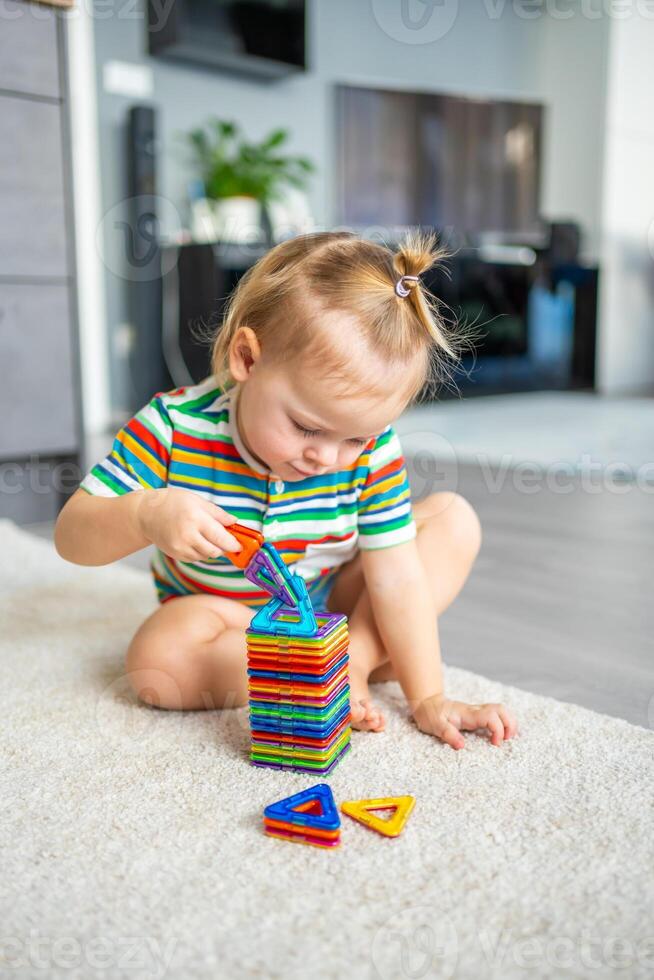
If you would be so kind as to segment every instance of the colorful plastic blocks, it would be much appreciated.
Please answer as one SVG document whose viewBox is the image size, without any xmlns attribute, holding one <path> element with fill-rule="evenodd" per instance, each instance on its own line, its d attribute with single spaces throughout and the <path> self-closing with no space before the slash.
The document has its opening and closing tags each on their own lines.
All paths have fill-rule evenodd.
<svg viewBox="0 0 654 980">
<path fill-rule="evenodd" d="M 413 796 L 406 795 L 395 797 L 377 798 L 343 802 L 340 808 L 342 812 L 369 829 L 387 837 L 396 837 L 400 835 L 415 805 L 415 800 Z M 377 815 L 377 811 L 392 811 L 387 819 Z"/>
<path fill-rule="evenodd" d="M 330 787 L 323 783 L 304 791 L 295 794 L 269 806 L 264 811 L 264 830 L 267 835 L 299 843 L 325 848 L 334 848 L 340 844 L 340 820 Z"/>
<path fill-rule="evenodd" d="M 324 774 L 328 773 L 349 749 L 351 735 L 348 672 L 348 634 L 346 617 L 339 614 L 318 613 L 316 634 L 309 637 L 294 636 L 284 625 L 292 626 L 287 613 L 269 629 L 258 626 L 255 617 L 247 631 L 249 690 L 250 695 L 251 759 L 254 764 Z"/>
<path fill-rule="evenodd" d="M 340 842 L 340 821 L 331 790 L 327 784 L 322 783 L 267 806 L 264 811 L 264 832 L 269 836 L 324 848 L 336 847 Z M 377 798 L 342 802 L 340 810 L 367 828 L 388 838 L 396 838 L 400 836 L 415 805 L 415 797 L 407 795 L 394 797 Z M 388 817 L 379 816 L 380 811 L 391 811 Z"/>
<path fill-rule="evenodd" d="M 257 540 L 258 533 L 233 523 L 228 530 L 248 548 L 245 576 L 272 594 L 271 602 L 256 612 L 247 631 L 251 747 L 250 758 L 254 765 L 320 774 L 328 774 L 350 748 L 350 716 L 348 670 L 348 629 L 345 615 L 314 611 L 303 579 L 291 573 L 271 543 Z"/>
</svg>

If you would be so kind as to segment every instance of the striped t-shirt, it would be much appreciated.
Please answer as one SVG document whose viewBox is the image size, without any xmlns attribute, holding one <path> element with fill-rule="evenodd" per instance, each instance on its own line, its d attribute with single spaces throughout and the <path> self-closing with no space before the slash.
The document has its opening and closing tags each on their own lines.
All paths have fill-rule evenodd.
<svg viewBox="0 0 654 980">
<path fill-rule="evenodd" d="M 412 515 L 408 477 L 397 434 L 390 424 L 379 436 L 370 440 L 350 468 L 284 483 L 254 458 L 245 446 L 235 422 L 239 385 L 223 390 L 211 376 L 198 384 L 155 395 L 116 435 L 111 452 L 88 472 L 80 486 L 92 495 L 113 496 L 136 490 L 172 486 L 196 492 L 234 516 L 238 522 L 261 532 L 267 541 L 273 542 L 290 569 L 303 577 L 312 598 L 324 601 L 341 565 L 355 555 L 357 549 L 385 548 L 414 538 L 417 530 Z M 176 561 L 156 548 L 151 565 L 159 600 L 201 592 L 232 598 L 254 607 L 269 601 L 269 594 L 257 588 L 225 555 L 199 562 Z"/>
</svg>

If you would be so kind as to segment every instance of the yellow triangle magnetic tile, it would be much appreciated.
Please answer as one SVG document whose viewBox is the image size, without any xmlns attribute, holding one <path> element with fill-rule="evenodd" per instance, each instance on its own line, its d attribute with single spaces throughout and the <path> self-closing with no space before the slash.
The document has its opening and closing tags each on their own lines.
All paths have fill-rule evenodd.
<svg viewBox="0 0 654 980">
<path fill-rule="evenodd" d="M 415 805 L 415 798 L 410 795 L 396 797 L 378 798 L 343 802 L 340 807 L 341 811 L 366 827 L 388 837 L 396 837 L 400 835 Z M 386 819 L 376 815 L 375 810 L 393 809 L 394 811 L 390 818 Z"/>
</svg>

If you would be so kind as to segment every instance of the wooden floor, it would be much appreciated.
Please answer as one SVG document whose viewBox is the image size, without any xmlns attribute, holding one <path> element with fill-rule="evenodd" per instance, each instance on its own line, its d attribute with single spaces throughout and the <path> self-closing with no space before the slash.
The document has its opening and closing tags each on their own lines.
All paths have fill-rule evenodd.
<svg viewBox="0 0 654 980">
<path fill-rule="evenodd" d="M 635 485 L 624 485 L 619 493 L 605 491 L 589 493 L 577 482 L 570 493 L 557 493 L 541 483 L 538 493 L 521 493 L 509 471 L 499 491 L 478 467 L 459 467 L 456 488 L 475 506 L 483 524 L 484 542 L 476 567 L 461 596 L 441 620 L 441 635 L 445 661 L 532 691 L 575 702 L 648 728 L 654 724 L 654 608 L 651 579 L 654 550 L 654 488 L 640 489 Z"/>
<path fill-rule="evenodd" d="M 441 475 L 433 489 L 457 489 L 473 503 L 483 523 L 484 543 L 478 562 L 462 595 L 441 619 L 441 633 L 444 661 L 525 689 L 575 702 L 647 727 L 654 724 L 654 604 L 651 581 L 654 550 L 654 489 L 625 485 L 619 493 L 605 491 L 589 493 L 577 482 L 570 493 L 557 493 L 541 483 L 536 493 L 522 493 L 513 471 L 489 473 L 474 465 L 458 467 L 457 475 Z M 415 496 L 422 495 L 424 480 L 409 466 Z M 147 568 L 147 552 L 128 558 L 127 562 Z M 43 525 L 32 529 L 45 537 L 51 537 L 52 527 Z"/>
</svg>

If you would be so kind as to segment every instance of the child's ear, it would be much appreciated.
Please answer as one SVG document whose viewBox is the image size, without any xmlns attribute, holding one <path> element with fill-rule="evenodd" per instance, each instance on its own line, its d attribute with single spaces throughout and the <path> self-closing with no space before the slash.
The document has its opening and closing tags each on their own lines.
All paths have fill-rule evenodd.
<svg viewBox="0 0 654 980">
<path fill-rule="evenodd" d="M 231 375 L 237 382 L 244 382 L 248 377 L 254 365 L 261 355 L 261 350 L 259 342 L 253 330 L 248 327 L 240 327 L 236 332 L 230 346 L 229 365 Z"/>
</svg>

